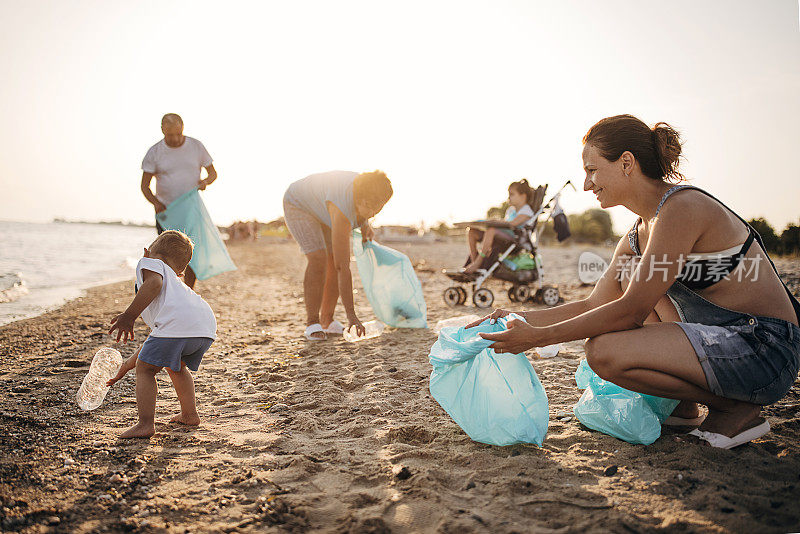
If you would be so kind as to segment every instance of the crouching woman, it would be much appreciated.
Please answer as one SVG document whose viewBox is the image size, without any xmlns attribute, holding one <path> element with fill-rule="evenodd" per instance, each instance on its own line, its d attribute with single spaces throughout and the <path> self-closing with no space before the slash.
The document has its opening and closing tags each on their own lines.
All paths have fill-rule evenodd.
<svg viewBox="0 0 800 534">
<path fill-rule="evenodd" d="M 767 434 L 770 425 L 760 416 L 761 408 L 783 398 L 794 384 L 800 365 L 800 304 L 783 284 L 755 229 L 712 195 L 694 186 L 670 183 L 683 178 L 677 170 L 681 147 L 677 132 L 662 122 L 651 128 L 635 117 L 623 115 L 600 120 L 584 137 L 583 162 L 586 175 L 584 189 L 595 193 L 603 209 L 621 205 L 640 216 L 636 223 L 617 245 L 610 266 L 587 299 L 554 308 L 523 313 L 528 324 L 513 320 L 508 331 L 482 336 L 494 340 L 494 350 L 514 353 L 559 342 L 588 338 L 585 346 L 588 363 L 598 375 L 622 387 L 645 394 L 681 400 L 669 421 L 698 428 L 690 432 L 715 447 L 732 448 Z M 708 407 L 707 417 L 702 416 L 698 403 Z M 491 316 L 502 317 L 509 312 L 496 310 Z"/>
</svg>

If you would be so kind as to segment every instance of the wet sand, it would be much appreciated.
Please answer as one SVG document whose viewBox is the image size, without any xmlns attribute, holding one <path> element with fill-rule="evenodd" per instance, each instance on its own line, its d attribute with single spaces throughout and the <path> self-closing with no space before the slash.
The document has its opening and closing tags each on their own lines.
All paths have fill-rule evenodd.
<svg viewBox="0 0 800 534">
<path fill-rule="evenodd" d="M 136 421 L 133 373 L 113 387 L 102 407 L 87 414 L 75 405 L 74 395 L 96 349 L 110 344 L 106 325 L 132 298 L 132 281 L 103 286 L 51 313 L 0 327 L 0 505 L 2 531 L 301 532 L 783 532 L 800 530 L 800 386 L 765 412 L 774 430 L 759 441 L 729 452 L 693 444 L 680 433 L 668 429 L 653 446 L 632 445 L 587 429 L 573 419 L 559 420 L 581 396 L 572 376 L 583 354 L 582 342 L 570 342 L 559 356 L 543 361 L 528 353 L 550 401 L 550 429 L 543 446 L 519 445 L 501 448 L 472 442 L 429 395 L 427 352 L 437 337 L 429 330 L 389 330 L 381 337 L 354 345 L 339 339 L 310 344 L 301 338 L 304 320 L 301 283 L 304 261 L 295 243 L 265 242 L 233 244 L 230 252 L 241 269 L 197 284 L 218 315 L 219 335 L 195 377 L 202 426 L 193 429 L 166 423 L 179 408 L 166 372 L 159 375 L 156 436 L 148 440 L 118 440 L 118 434 Z M 392 245 L 406 252 L 417 266 L 429 309 L 429 326 L 444 318 L 475 312 L 473 307 L 446 308 L 440 294 L 450 283 L 438 270 L 459 265 L 465 253 L 461 243 Z M 576 260 L 583 247 L 543 249 L 548 280 L 559 283 L 567 301 L 583 297 L 591 290 L 575 282 Z M 138 320 L 135 342 L 120 348 L 124 357 L 132 354 L 149 329 Z M 373 317 L 362 292 L 356 295 L 357 312 L 364 321 Z M 496 283 L 496 306 L 511 307 L 500 283 Z M 778 267 L 798 272 L 798 262 L 781 261 Z"/>
</svg>

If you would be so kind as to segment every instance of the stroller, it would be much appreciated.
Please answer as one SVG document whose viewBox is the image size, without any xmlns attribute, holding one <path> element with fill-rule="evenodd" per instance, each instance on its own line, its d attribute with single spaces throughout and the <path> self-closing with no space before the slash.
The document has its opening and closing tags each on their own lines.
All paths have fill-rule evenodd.
<svg viewBox="0 0 800 534">
<path fill-rule="evenodd" d="M 512 283 L 507 295 L 511 301 L 520 303 L 531 300 L 551 306 L 557 305 L 562 299 L 557 286 L 543 284 L 544 273 L 538 248 L 539 238 L 548 220 L 555 216 L 565 218 L 558 204 L 561 193 L 567 185 L 576 188 L 568 180 L 549 201 L 542 206 L 548 185 L 538 186 L 530 204 L 535 214 L 528 223 L 514 229 L 514 240 L 502 251 L 494 251 L 487 259 L 491 263 L 489 267 L 473 273 L 465 273 L 461 270 L 445 270 L 444 274 L 458 284 L 445 289 L 443 296 L 445 303 L 449 306 L 463 305 L 467 298 L 467 291 L 463 285 L 472 285 L 472 301 L 478 308 L 487 308 L 493 305 L 494 299 L 493 291 L 482 285 L 490 278 L 494 278 Z M 528 256 L 530 260 L 520 267 L 507 260 L 512 254 Z M 476 221 L 469 224 L 492 226 L 494 221 Z M 559 242 L 569 236 L 568 229 L 559 233 Z M 547 211 L 548 215 L 543 221 L 539 221 L 539 217 Z M 501 223 L 496 226 L 508 227 Z M 533 291 L 529 284 L 534 284 Z"/>
</svg>

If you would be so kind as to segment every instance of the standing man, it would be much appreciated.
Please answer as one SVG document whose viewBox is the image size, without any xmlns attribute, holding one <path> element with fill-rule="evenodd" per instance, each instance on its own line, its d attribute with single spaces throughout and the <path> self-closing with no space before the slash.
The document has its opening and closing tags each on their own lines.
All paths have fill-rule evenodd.
<svg viewBox="0 0 800 534">
<path fill-rule="evenodd" d="M 142 173 L 141 190 L 145 197 L 154 206 L 156 214 L 164 211 L 169 204 L 179 197 L 195 188 L 202 190 L 217 179 L 217 173 L 212 163 L 212 159 L 205 147 L 199 140 L 183 135 L 184 125 L 180 115 L 169 113 L 162 117 L 161 129 L 165 137 L 149 149 L 142 163 Z M 186 267 L 184 282 L 188 287 L 193 288 L 197 278 L 191 267 Z M 153 177 L 156 177 L 156 194 L 151 191 L 150 184 Z M 201 179 L 201 168 L 206 168 L 207 175 L 206 179 Z M 156 228 L 160 235 L 164 230 L 156 220 Z"/>
</svg>

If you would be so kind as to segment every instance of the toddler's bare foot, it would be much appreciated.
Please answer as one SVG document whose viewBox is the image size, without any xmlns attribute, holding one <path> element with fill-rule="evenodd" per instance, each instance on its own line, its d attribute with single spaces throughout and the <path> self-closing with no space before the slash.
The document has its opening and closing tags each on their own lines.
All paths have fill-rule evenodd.
<svg viewBox="0 0 800 534">
<path fill-rule="evenodd" d="M 153 423 L 148 424 L 144 424 L 140 422 L 130 428 L 121 434 L 120 438 L 126 439 L 127 438 L 149 438 L 155 434 L 155 428 Z"/>
<path fill-rule="evenodd" d="M 185 415 L 182 413 L 173 417 L 170 421 L 172 423 L 177 423 L 190 426 L 197 426 L 200 424 L 200 420 L 199 415 L 195 414 L 191 415 Z"/>
</svg>

